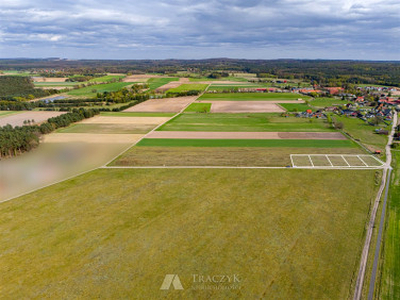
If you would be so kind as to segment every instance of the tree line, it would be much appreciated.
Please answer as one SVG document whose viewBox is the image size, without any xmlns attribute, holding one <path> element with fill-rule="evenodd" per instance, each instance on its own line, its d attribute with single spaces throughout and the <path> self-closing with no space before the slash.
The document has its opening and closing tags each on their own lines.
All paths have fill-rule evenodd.
<svg viewBox="0 0 400 300">
<path fill-rule="evenodd" d="M 0 127 L 0 159 L 15 156 L 30 151 L 39 145 L 41 135 L 50 133 L 55 130 L 62 127 L 66 127 L 75 122 L 81 121 L 81 120 L 92 117 L 99 114 L 99 110 L 95 109 L 86 110 L 84 109 L 74 109 L 73 111 L 56 117 L 50 118 L 44 123 L 40 125 L 24 126 L 18 126 L 14 127 L 10 125 Z"/>
</svg>

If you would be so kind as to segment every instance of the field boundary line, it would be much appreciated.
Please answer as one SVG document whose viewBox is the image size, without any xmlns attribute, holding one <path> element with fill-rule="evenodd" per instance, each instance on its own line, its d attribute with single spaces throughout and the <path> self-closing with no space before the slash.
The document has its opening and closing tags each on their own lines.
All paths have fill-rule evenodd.
<svg viewBox="0 0 400 300">
<path fill-rule="evenodd" d="M 325 155 L 326 159 L 327 159 L 331 166 L 332 168 L 333 166 L 333 165 L 330 159 L 329 160 L 329 155 Z"/>
<path fill-rule="evenodd" d="M 366 166 L 368 166 L 368 165 L 358 154 L 357 156 L 362 163 Z"/>
<path fill-rule="evenodd" d="M 314 167 L 289 167 L 281 166 L 275 167 L 269 166 L 271 167 L 265 166 L 102 166 L 101 169 L 188 169 L 192 168 L 213 169 L 217 168 L 224 169 L 289 169 L 296 170 L 296 169 L 319 170 L 366 170 L 381 169 L 381 167 L 339 167 L 341 166 L 335 167 L 326 166 Z"/>
</svg>

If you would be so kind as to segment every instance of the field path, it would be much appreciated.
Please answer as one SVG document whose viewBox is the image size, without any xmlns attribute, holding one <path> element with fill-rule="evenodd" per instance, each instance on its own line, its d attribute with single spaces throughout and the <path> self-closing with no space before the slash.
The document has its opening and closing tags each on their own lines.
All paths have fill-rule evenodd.
<svg viewBox="0 0 400 300">
<path fill-rule="evenodd" d="M 388 174 L 391 168 L 391 164 L 392 158 L 390 145 L 391 145 L 393 141 L 393 137 L 397 123 L 398 118 L 395 112 L 393 120 L 392 129 L 388 139 L 388 142 L 385 149 L 386 151 L 386 161 L 383 169 L 383 173 L 380 187 L 374 203 L 366 234 L 366 238 L 362 253 L 360 265 L 357 279 L 356 283 L 354 296 L 354 300 L 360 300 L 362 296 L 362 292 L 365 276 L 366 267 L 370 248 L 373 231 L 375 223 L 376 216 L 381 198 L 386 184 L 389 185 L 391 180 L 387 180 Z"/>
</svg>

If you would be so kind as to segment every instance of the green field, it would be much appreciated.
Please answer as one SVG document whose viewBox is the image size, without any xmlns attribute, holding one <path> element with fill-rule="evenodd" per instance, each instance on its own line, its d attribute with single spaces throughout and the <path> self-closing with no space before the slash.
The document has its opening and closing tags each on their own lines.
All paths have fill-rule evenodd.
<svg viewBox="0 0 400 300">
<path fill-rule="evenodd" d="M 308 140 L 286 139 L 277 139 L 273 140 L 261 139 L 180 139 L 144 138 L 136 146 L 157 147 L 280 147 L 303 148 L 303 147 L 310 148 L 347 148 L 357 147 L 355 143 L 349 140 Z"/>
<path fill-rule="evenodd" d="M 140 147 L 133 147 L 115 160 L 111 165 L 120 166 L 238 166 L 283 167 L 291 165 L 290 154 L 363 154 L 362 150 L 358 148 L 319 148 L 263 147 L 148 147 L 142 146 Z"/>
<path fill-rule="evenodd" d="M 300 98 L 304 100 L 310 99 L 308 98 L 310 97 L 302 95 L 293 93 L 253 93 L 207 93 L 201 96 L 198 100 L 209 100 L 218 101 L 216 100 L 224 101 L 222 100 L 231 101 L 265 101 L 272 100 L 270 101 L 277 100 L 296 100 Z"/>
<path fill-rule="evenodd" d="M 171 117 L 175 115 L 175 113 L 161 113 L 153 112 L 155 113 L 147 112 L 100 112 L 100 115 L 106 116 L 125 117 Z"/>
<path fill-rule="evenodd" d="M 99 78 L 94 78 L 88 81 L 89 82 L 109 82 L 114 80 L 118 80 L 117 81 L 126 77 L 127 76 L 121 75 L 105 75 L 107 76 L 97 77 Z"/>
<path fill-rule="evenodd" d="M 71 126 L 57 130 L 57 132 L 62 133 L 83 133 L 106 134 L 143 134 L 148 132 L 152 130 L 156 125 L 148 125 L 142 124 L 144 125 L 122 124 L 73 124 Z"/>
<path fill-rule="evenodd" d="M 71 87 L 77 85 L 79 85 L 79 83 L 75 82 L 52 82 L 48 81 L 50 82 L 34 82 L 35 87 L 50 87 L 54 86 L 59 87 L 57 86 L 67 87 Z M 50 78 L 49 80 L 51 80 Z"/>
<path fill-rule="evenodd" d="M 211 103 L 192 103 L 186 108 L 184 112 L 190 112 L 203 113 L 207 113 L 210 111 L 211 107 Z"/>
<path fill-rule="evenodd" d="M 177 93 L 190 91 L 192 90 L 201 91 L 201 92 L 205 90 L 208 86 L 207 84 L 183 84 L 175 88 L 170 89 L 166 92 L 175 93 Z"/>
<path fill-rule="evenodd" d="M 400 299 L 400 246 L 400 173 L 400 152 L 396 151 L 392 151 L 393 157 L 394 159 L 393 166 L 395 166 L 393 173 L 388 201 L 386 217 L 386 225 L 383 237 L 382 238 L 384 242 L 381 252 L 381 276 L 379 284 L 379 289 L 376 297 L 380 299 Z"/>
<path fill-rule="evenodd" d="M 335 116 L 334 117 L 338 122 L 342 122 L 344 125 L 343 131 L 348 133 L 354 138 L 358 140 L 367 146 L 372 149 L 376 149 L 383 150 L 387 142 L 387 136 L 375 134 L 374 131 L 377 128 L 385 128 L 385 125 L 383 124 L 378 127 L 375 127 L 368 124 L 361 120 L 356 118 L 352 118 L 344 116 Z M 390 128 L 388 126 L 388 131 Z"/>
<path fill-rule="evenodd" d="M 19 113 L 24 112 L 22 111 L 0 111 L 0 118 L 6 116 Z"/>
<path fill-rule="evenodd" d="M 334 129 L 330 128 L 329 124 L 319 119 L 310 119 L 291 117 L 281 117 L 280 114 L 264 113 L 240 114 L 224 114 L 220 113 L 206 114 L 194 114 L 184 113 L 171 120 L 159 128 L 158 130 L 169 131 L 227 131 L 250 132 L 254 131 L 281 132 L 311 132 L 334 131 Z"/>
<path fill-rule="evenodd" d="M 98 170 L 49 187 L 0 205 L 0 251 L 1 293 L 3 298 L 23 299 L 34 298 L 114 298 L 171 299 L 186 298 L 209 299 L 257 298 L 282 299 L 344 299 L 351 298 L 364 236 L 364 229 L 372 199 L 377 191 L 374 185 L 374 171 L 270 170 L 226 170 L 220 169 L 148 170 Z M 215 288 L 216 284 L 210 283 L 206 289 L 192 280 L 193 274 L 212 276 L 218 274 L 237 275 L 240 280 L 236 289 Z M 161 291 L 160 287 L 166 274 L 179 274 L 184 290 Z"/>
<path fill-rule="evenodd" d="M 278 105 L 282 107 L 285 109 L 289 112 L 303 112 L 310 109 L 312 110 L 314 110 L 307 105 L 308 104 L 302 103 L 293 103 L 295 104 L 289 103 L 282 103 Z"/>
<path fill-rule="evenodd" d="M 150 90 L 154 90 L 170 82 L 174 81 L 178 81 L 180 79 L 178 78 L 151 78 L 146 82 L 149 84 L 149 88 Z"/>
<path fill-rule="evenodd" d="M 348 101 L 344 101 L 339 99 L 333 98 L 315 98 L 314 100 L 310 101 L 310 103 L 309 104 L 314 107 L 317 107 L 322 108 L 336 105 L 344 105 L 348 103 Z"/>
<path fill-rule="evenodd" d="M 74 90 L 68 92 L 68 95 L 74 96 L 89 97 L 95 97 L 97 93 L 110 92 L 121 90 L 122 88 L 132 84 L 133 83 L 121 82 L 116 82 L 114 83 L 102 84 L 89 86 L 82 88 Z"/>
<path fill-rule="evenodd" d="M 201 77 L 195 78 L 191 77 L 188 79 L 192 82 L 196 82 L 211 81 L 231 81 L 244 82 L 248 82 L 248 80 L 244 78 L 240 77 L 232 76 L 227 76 L 229 77 L 213 78 L 205 77 Z"/>
</svg>

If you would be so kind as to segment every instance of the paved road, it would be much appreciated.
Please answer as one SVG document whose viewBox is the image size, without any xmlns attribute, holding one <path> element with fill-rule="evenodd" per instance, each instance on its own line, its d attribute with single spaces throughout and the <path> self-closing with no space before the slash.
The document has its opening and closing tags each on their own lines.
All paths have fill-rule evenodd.
<svg viewBox="0 0 400 300">
<path fill-rule="evenodd" d="M 393 141 L 393 137 L 397 123 L 397 114 L 395 114 L 393 121 L 392 129 L 388 139 L 388 142 L 385 149 L 386 151 L 386 161 L 383 169 L 383 173 L 380 187 L 377 195 L 375 200 L 367 230 L 366 238 L 363 250 L 357 279 L 356 283 L 354 296 L 354 300 L 358 300 L 361 299 L 367 261 L 370 248 L 374 225 L 380 200 L 382 196 L 387 180 L 389 171 L 391 168 L 391 164 L 392 158 L 390 145 L 391 145 Z M 389 185 L 390 180 L 387 184 Z"/>
</svg>

